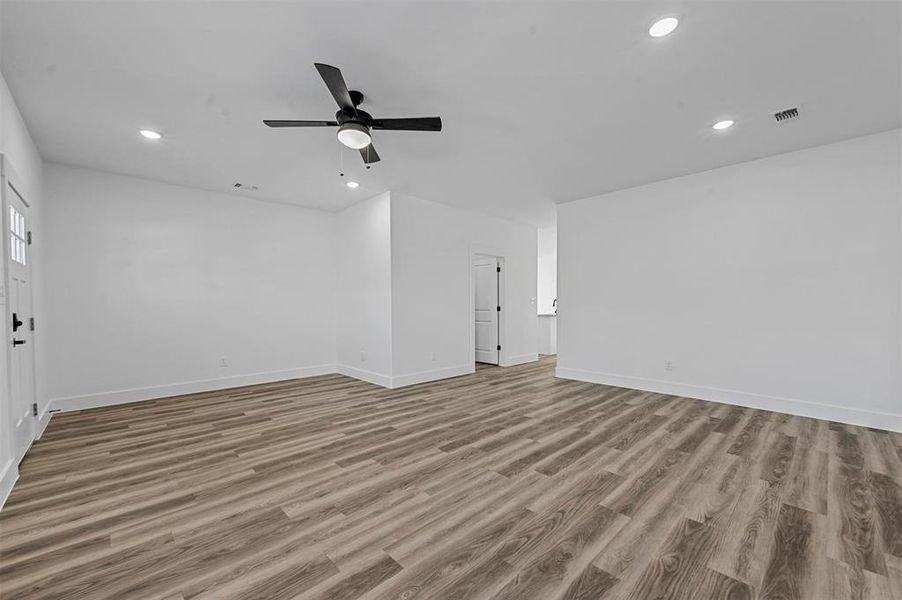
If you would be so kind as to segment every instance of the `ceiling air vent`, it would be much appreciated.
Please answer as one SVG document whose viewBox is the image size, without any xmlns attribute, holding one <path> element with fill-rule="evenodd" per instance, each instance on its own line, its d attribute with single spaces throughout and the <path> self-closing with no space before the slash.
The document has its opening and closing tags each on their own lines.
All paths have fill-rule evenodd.
<svg viewBox="0 0 902 600">
<path fill-rule="evenodd" d="M 799 111 L 797 107 L 794 107 L 774 113 L 774 118 L 778 123 L 792 119 L 796 119 L 799 115 Z"/>
<path fill-rule="evenodd" d="M 259 186 L 254 185 L 250 185 L 239 182 L 235 182 L 233 185 L 233 189 L 238 189 L 250 191 L 257 191 Z"/>
</svg>

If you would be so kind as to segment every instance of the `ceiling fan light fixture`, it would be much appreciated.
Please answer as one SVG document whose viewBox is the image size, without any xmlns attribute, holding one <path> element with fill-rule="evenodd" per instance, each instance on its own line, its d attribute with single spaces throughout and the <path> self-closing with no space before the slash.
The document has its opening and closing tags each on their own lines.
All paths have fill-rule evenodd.
<svg viewBox="0 0 902 600">
<path fill-rule="evenodd" d="M 346 146 L 353 149 L 358 150 L 368 147 L 372 141 L 367 127 L 362 124 L 354 122 L 348 122 L 341 125 L 338 130 L 337 135 L 339 141 Z"/>
</svg>

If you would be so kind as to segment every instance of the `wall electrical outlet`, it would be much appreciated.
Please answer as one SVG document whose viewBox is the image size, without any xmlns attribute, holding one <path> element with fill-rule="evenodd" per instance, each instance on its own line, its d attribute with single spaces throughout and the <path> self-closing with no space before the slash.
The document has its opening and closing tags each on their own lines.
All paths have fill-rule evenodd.
<svg viewBox="0 0 902 600">
<path fill-rule="evenodd" d="M 366 352 L 363 350 L 361 350 L 360 353 L 360 361 L 362 362 L 366 362 Z"/>
<path fill-rule="evenodd" d="M 674 366 L 673 362 L 669 360 L 665 360 L 664 363 L 664 370 L 667 371 L 672 371 L 674 370 Z"/>
<path fill-rule="evenodd" d="M 222 367 L 228 367 L 228 360 L 226 356 L 221 356 L 219 360 L 219 366 Z"/>
</svg>

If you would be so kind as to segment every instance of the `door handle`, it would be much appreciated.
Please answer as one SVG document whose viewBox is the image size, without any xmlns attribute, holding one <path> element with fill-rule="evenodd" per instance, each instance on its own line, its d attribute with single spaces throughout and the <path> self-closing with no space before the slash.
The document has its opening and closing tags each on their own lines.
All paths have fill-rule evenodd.
<svg viewBox="0 0 902 600">
<path fill-rule="evenodd" d="M 26 340 L 13 339 L 12 343 L 14 347 L 20 345 L 24 345 L 26 342 Z"/>
<path fill-rule="evenodd" d="M 19 320 L 16 313 L 12 313 L 12 328 L 13 332 L 16 332 L 18 328 L 24 324 L 23 321 Z"/>
</svg>

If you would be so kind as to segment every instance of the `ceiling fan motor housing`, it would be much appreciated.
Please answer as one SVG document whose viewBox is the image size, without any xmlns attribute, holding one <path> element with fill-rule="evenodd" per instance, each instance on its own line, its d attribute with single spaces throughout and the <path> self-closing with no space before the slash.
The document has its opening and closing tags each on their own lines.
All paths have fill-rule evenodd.
<svg viewBox="0 0 902 600">
<path fill-rule="evenodd" d="M 336 113 L 336 120 L 340 126 L 348 122 L 356 122 L 367 127 L 371 127 L 373 119 L 369 113 L 359 109 L 356 110 L 356 114 L 342 109 Z"/>
</svg>

